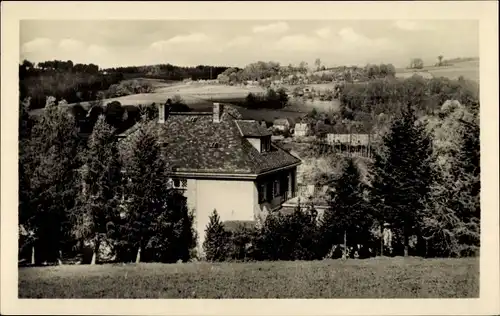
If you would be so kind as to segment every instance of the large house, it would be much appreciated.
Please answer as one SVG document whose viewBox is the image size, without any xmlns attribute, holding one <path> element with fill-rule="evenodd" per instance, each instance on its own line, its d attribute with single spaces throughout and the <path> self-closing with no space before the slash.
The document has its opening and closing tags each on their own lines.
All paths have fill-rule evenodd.
<svg viewBox="0 0 500 316">
<path fill-rule="evenodd" d="M 198 250 L 200 251 L 204 240 L 205 230 L 211 213 L 216 209 L 222 221 L 254 221 L 264 219 L 267 213 L 280 209 L 283 203 L 296 195 L 296 170 L 301 160 L 271 142 L 271 133 L 258 122 L 251 120 L 243 120 L 240 114 L 231 106 L 218 103 L 214 103 L 212 112 L 185 112 L 169 113 L 165 111 L 164 105 L 160 105 L 159 119 L 156 125 L 165 155 L 169 175 L 174 186 L 184 191 L 189 208 L 195 211 L 195 225 L 198 235 Z M 138 128 L 133 128 L 120 135 L 122 138 L 129 139 L 134 135 Z"/>
</svg>

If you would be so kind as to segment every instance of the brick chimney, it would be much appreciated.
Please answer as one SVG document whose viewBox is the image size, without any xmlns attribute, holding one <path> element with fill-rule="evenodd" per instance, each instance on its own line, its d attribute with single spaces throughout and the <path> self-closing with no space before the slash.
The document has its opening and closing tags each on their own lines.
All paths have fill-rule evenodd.
<svg viewBox="0 0 500 316">
<path fill-rule="evenodd" d="M 167 99 L 166 103 L 164 104 L 159 104 L 158 108 L 159 114 L 158 118 L 158 122 L 162 124 L 168 119 L 169 114 L 171 110 L 171 99 Z"/>
<path fill-rule="evenodd" d="M 220 123 L 223 113 L 223 105 L 219 103 L 213 103 L 213 122 L 216 123 Z"/>
<path fill-rule="evenodd" d="M 158 106 L 159 115 L 158 118 L 158 122 L 162 124 L 165 123 L 165 104 L 161 104 L 161 102 Z"/>
</svg>

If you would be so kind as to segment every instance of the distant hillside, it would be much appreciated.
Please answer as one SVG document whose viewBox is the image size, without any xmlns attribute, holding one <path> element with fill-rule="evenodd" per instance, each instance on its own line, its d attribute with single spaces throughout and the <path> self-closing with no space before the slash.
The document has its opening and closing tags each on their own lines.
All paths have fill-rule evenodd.
<svg viewBox="0 0 500 316">
<path fill-rule="evenodd" d="M 464 62 L 475 61 L 479 61 L 479 57 L 457 57 L 459 58 L 445 59 L 444 58 L 443 63 L 454 64 Z"/>
<path fill-rule="evenodd" d="M 480 78 L 479 65 L 479 58 L 457 58 L 453 59 L 450 59 L 450 64 L 445 66 L 426 66 L 422 69 L 411 69 L 401 68 L 396 70 L 396 77 L 406 78 L 410 77 L 414 74 L 420 75 L 424 77 L 443 77 L 456 80 L 461 77 L 478 82 Z M 451 60 L 458 60 L 455 62 L 451 62 Z"/>
</svg>

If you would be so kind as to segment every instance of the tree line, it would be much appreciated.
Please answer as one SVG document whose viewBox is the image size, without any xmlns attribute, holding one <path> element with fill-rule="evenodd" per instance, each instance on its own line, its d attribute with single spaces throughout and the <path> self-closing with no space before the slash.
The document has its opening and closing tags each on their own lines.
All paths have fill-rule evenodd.
<svg viewBox="0 0 500 316">
<path fill-rule="evenodd" d="M 406 79 L 387 78 L 371 80 L 363 83 L 347 83 L 339 86 L 340 111 L 343 118 L 355 120 L 356 116 L 400 113 L 402 109 L 400 104 L 409 104 L 415 107 L 418 112 L 426 114 L 432 113 L 436 110 L 447 100 L 452 99 L 457 100 L 463 104 L 470 104 L 479 100 L 478 85 L 474 82 L 461 78 L 454 80 L 442 77 L 438 78 L 426 79 L 416 75 Z"/>
<path fill-rule="evenodd" d="M 20 258 L 32 256 L 32 263 L 52 262 L 81 254 L 84 249 L 91 249 L 93 254 L 90 262 L 104 261 L 103 249 L 112 249 L 115 261 L 152 261 L 171 262 L 190 260 L 195 244 L 195 233 L 192 228 L 193 214 L 188 211 L 185 198 L 177 191 L 164 185 L 168 182 L 165 164 L 158 139 L 151 120 L 141 121 L 138 133 L 123 149 L 117 140 L 115 129 L 107 123 L 105 115 L 99 115 L 89 138 L 79 137 L 76 121 L 69 111 L 57 105 L 54 98 L 49 98 L 44 113 L 39 117 L 29 116 L 29 103 L 21 102 L 19 121 L 19 218 L 20 229 L 19 250 Z"/>
<path fill-rule="evenodd" d="M 368 179 L 363 178 L 354 159 L 347 157 L 341 174 L 330 182 L 329 207 L 320 217 L 313 204 L 298 205 L 291 214 L 276 213 L 270 214 L 258 225 L 241 225 L 235 229 L 228 228 L 214 211 L 206 230 L 206 239 L 203 246 L 209 260 L 216 261 L 239 260 L 304 260 L 347 257 L 364 258 L 377 255 L 409 255 L 427 257 L 457 257 L 478 255 L 480 244 L 480 212 L 479 125 L 477 108 L 469 108 L 456 101 L 443 103 L 439 113 L 439 118 L 431 122 L 417 118 L 413 106 L 407 106 L 394 121 L 375 154 L 374 162 L 369 165 Z"/>
<path fill-rule="evenodd" d="M 114 73 L 123 74 L 127 79 L 140 77 L 178 81 L 186 79 L 199 80 L 207 80 L 216 79 L 218 75 L 222 73 L 228 69 L 228 67 L 220 66 L 199 65 L 195 67 L 182 67 L 169 64 L 158 64 L 160 65 L 142 66 L 137 66 L 119 67 L 107 68 L 103 70 L 109 73 Z"/>
<path fill-rule="evenodd" d="M 275 90 L 269 87 L 265 94 L 259 94 L 249 93 L 242 104 L 244 106 L 248 108 L 259 109 L 263 108 L 272 109 L 282 109 L 288 105 L 288 96 L 285 90 L 282 88 Z"/>
<path fill-rule="evenodd" d="M 99 66 L 92 64 L 75 64 L 71 61 L 48 61 L 35 64 L 26 60 L 19 66 L 19 78 L 20 100 L 31 97 L 31 109 L 44 108 L 47 96 L 53 96 L 58 100 L 65 100 L 70 103 L 98 100 L 100 92 L 108 89 L 111 85 L 116 84 L 123 80 L 123 75 L 118 73 L 110 74 L 104 74 L 99 71 Z"/>
<path fill-rule="evenodd" d="M 96 64 L 74 64 L 71 60 L 65 61 L 57 60 L 41 62 L 37 64 L 25 59 L 19 66 L 19 79 L 20 99 L 24 100 L 27 96 L 31 98 L 31 109 L 44 108 L 47 96 L 53 96 L 58 100 L 65 100 L 70 103 L 89 101 L 94 101 L 104 97 L 120 96 L 135 93 L 152 92 L 151 85 L 146 82 L 130 81 L 124 85 L 119 83 L 125 79 L 150 78 L 177 81 L 189 78 L 195 80 L 214 79 L 228 67 L 202 65 L 194 67 L 181 67 L 168 64 L 134 67 L 124 67 L 101 69 Z"/>
<path fill-rule="evenodd" d="M 348 82 L 357 81 L 364 81 L 377 78 L 394 77 L 396 72 L 395 67 L 391 64 L 369 64 L 364 67 L 359 67 L 355 66 L 349 67 L 344 66 L 327 69 L 319 66 L 322 62 L 316 60 L 317 71 L 324 70 L 319 73 L 311 72 L 306 62 L 302 62 L 296 66 L 290 64 L 287 66 L 283 66 L 276 62 L 271 61 L 267 62 L 261 61 L 249 64 L 242 69 L 234 68 L 228 68 L 217 77 L 218 81 L 225 84 L 240 84 L 249 81 L 255 81 L 266 87 L 270 86 L 272 81 L 277 80 L 283 80 L 290 84 L 299 84 L 304 77 L 310 82 L 331 82 L 335 80 L 339 81 L 344 80 Z"/>
</svg>

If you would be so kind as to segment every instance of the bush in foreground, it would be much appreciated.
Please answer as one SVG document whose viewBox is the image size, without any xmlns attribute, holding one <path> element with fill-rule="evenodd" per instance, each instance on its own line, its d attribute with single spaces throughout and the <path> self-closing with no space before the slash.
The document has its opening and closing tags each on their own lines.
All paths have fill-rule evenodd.
<svg viewBox="0 0 500 316">
<path fill-rule="evenodd" d="M 230 235 L 225 229 L 215 208 L 209 219 L 210 220 L 206 228 L 205 233 L 205 240 L 203 244 L 203 249 L 205 256 L 206 260 L 211 261 L 225 261 L 228 257 L 229 241 Z"/>
<path fill-rule="evenodd" d="M 261 260 L 308 260 L 321 259 L 323 252 L 319 240 L 320 231 L 314 214 L 297 209 L 291 214 L 276 213 L 268 215 L 260 229 L 253 224 L 241 222 L 222 223 L 216 211 L 213 212 L 206 230 L 206 238 L 203 246 L 207 261 L 238 261 Z"/>
</svg>

